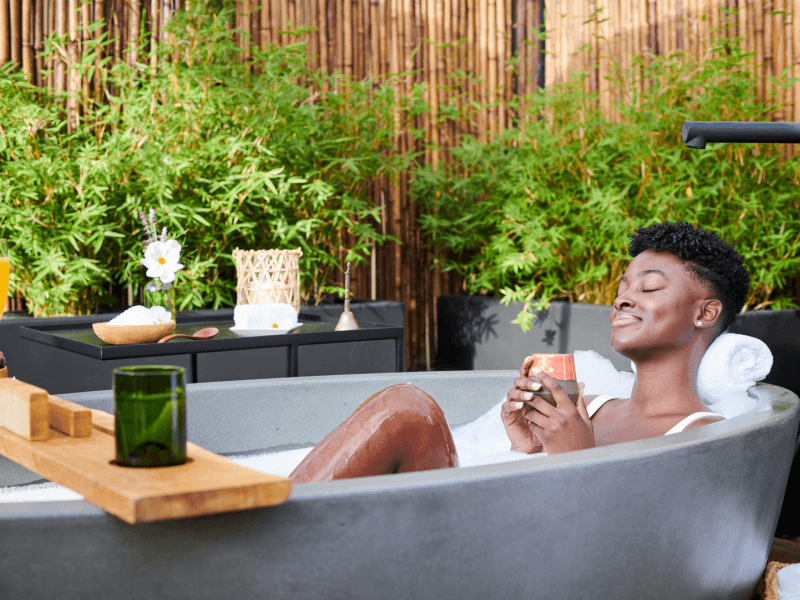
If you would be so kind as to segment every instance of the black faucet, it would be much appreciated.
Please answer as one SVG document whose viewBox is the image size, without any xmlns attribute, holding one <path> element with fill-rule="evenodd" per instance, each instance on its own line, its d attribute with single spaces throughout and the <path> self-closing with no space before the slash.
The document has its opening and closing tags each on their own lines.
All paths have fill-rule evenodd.
<svg viewBox="0 0 800 600">
<path fill-rule="evenodd" d="M 800 143 L 800 122 L 747 122 L 725 121 L 684 121 L 682 128 L 682 140 L 689 148 L 704 149 L 707 142 L 736 143 Z"/>
</svg>

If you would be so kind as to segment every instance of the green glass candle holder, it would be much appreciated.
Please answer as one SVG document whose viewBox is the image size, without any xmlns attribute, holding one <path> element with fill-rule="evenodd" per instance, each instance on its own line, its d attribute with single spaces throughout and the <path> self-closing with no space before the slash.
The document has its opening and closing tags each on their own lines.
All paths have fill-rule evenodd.
<svg viewBox="0 0 800 600">
<path fill-rule="evenodd" d="M 116 464 L 133 467 L 156 467 L 182 464 L 186 462 L 186 423 L 185 368 L 172 366 L 130 366 L 113 369 L 115 413 Z"/>
</svg>

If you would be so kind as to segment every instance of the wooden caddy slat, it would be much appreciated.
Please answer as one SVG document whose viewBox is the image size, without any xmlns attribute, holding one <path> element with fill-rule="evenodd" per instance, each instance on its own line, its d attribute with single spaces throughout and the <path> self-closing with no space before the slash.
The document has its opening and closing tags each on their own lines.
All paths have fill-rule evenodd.
<svg viewBox="0 0 800 600">
<path fill-rule="evenodd" d="M 76 491 L 93 504 L 131 524 L 204 515 L 275 505 L 286 502 L 293 486 L 288 478 L 266 474 L 238 465 L 225 458 L 191 443 L 187 444 L 188 462 L 183 465 L 154 468 L 131 468 L 112 464 L 115 454 L 114 417 L 101 411 L 87 409 L 73 403 L 51 397 L 51 415 L 59 414 L 58 428 L 82 434 L 88 411 L 92 428 L 87 437 L 71 437 L 51 427 L 48 440 L 30 441 L 0 425 L 0 454 L 48 479 Z M 0 417 L 9 403 L 0 403 Z"/>
</svg>

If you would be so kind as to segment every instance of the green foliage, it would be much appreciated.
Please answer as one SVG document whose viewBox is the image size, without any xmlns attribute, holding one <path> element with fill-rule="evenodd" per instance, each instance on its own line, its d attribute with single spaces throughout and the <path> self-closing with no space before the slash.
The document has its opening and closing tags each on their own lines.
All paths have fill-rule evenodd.
<svg viewBox="0 0 800 600">
<path fill-rule="evenodd" d="M 304 44 L 253 50 L 246 61 L 234 42 L 234 31 L 227 28 L 232 7 L 216 12 L 198 2 L 190 12 L 178 12 L 171 21 L 169 41 L 148 49 L 149 35 L 142 36 L 136 65 L 112 64 L 102 52 L 106 39 L 88 49 L 74 68 L 91 78 L 99 65 L 102 93 L 76 99 L 82 114 L 68 125 L 64 111 L 65 101 L 31 86 L 5 66 L 0 75 L 0 236 L 10 239 L 13 270 L 11 288 L 20 290 L 36 316 L 92 312 L 108 283 L 140 287 L 147 281 L 138 260 L 143 257 L 140 211 L 155 208 L 159 224 L 183 245 L 181 261 L 186 267 L 176 278 L 179 309 L 235 304 L 236 272 L 232 249 L 302 248 L 302 290 L 306 298 L 313 292 L 317 299 L 334 290 L 328 283 L 341 265 L 338 256 L 341 248 L 355 264 L 366 261 L 372 245 L 395 239 L 380 233 L 380 211 L 367 197 L 368 181 L 380 175 L 392 176 L 407 165 L 394 152 L 395 116 L 400 110 L 390 85 L 352 84 L 307 69 Z M 64 40 L 49 39 L 44 54 L 57 53 Z"/>
<path fill-rule="evenodd" d="M 682 220 L 715 232 L 742 253 L 754 284 L 746 308 L 782 308 L 795 305 L 792 297 L 780 291 L 800 268 L 800 203 L 797 190 L 800 159 L 779 160 L 780 146 L 744 144 L 710 144 L 705 151 L 686 149 L 680 137 L 683 120 L 769 121 L 772 102 L 758 103 L 750 55 L 743 53 L 739 38 L 718 40 L 704 64 L 680 53 L 669 57 L 638 57 L 629 72 L 616 72 L 611 85 L 621 92 L 616 107 L 622 119 L 616 123 L 599 114 L 597 96 L 586 92 L 586 75 L 580 74 L 567 83 L 520 99 L 518 129 L 507 130 L 485 145 L 468 136 L 453 151 L 454 161 L 435 170 L 425 166 L 417 171 L 411 195 L 424 207 L 420 223 L 441 268 L 464 275 L 467 293 L 501 295 L 504 303 L 523 302 L 525 307 L 516 320 L 526 331 L 532 323 L 532 312 L 557 299 L 610 305 L 628 260 L 629 232 L 665 220 Z M 793 80 L 787 78 L 775 82 L 788 87 Z"/>
</svg>

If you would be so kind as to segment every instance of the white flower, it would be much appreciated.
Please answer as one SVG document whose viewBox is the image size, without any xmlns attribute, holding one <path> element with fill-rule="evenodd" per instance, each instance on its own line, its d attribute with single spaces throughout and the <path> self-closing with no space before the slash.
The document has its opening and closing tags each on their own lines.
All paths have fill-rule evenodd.
<svg viewBox="0 0 800 600">
<path fill-rule="evenodd" d="M 149 244 L 146 250 L 144 259 L 141 259 L 141 263 L 147 268 L 146 277 L 158 277 L 164 283 L 171 283 L 175 278 L 175 273 L 185 266 L 179 263 L 181 246 L 176 240 L 168 240 L 165 242 L 156 241 Z"/>
<path fill-rule="evenodd" d="M 153 324 L 165 323 L 172 320 L 171 312 L 167 311 L 164 307 L 160 306 L 154 306 L 149 309 L 151 317 Z"/>
</svg>

